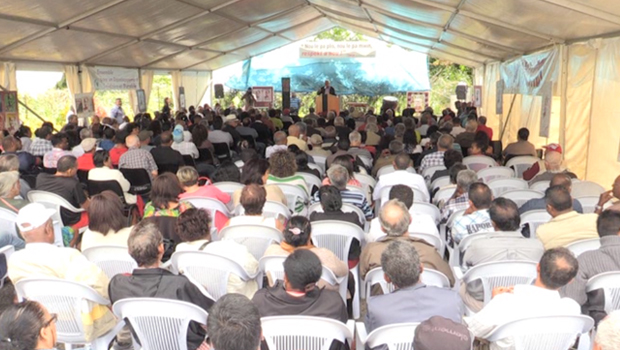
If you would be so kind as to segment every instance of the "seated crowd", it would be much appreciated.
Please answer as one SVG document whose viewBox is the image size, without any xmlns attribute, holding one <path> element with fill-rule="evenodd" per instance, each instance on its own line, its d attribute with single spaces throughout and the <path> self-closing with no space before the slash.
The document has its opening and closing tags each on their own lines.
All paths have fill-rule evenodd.
<svg viewBox="0 0 620 350">
<path fill-rule="evenodd" d="M 437 118 L 429 107 L 418 118 L 398 116 L 391 110 L 361 113 L 353 108 L 340 113 L 310 114 L 302 118 L 286 111 L 235 110 L 202 106 L 170 116 L 169 112 L 137 115 L 133 121 L 94 117 L 89 127 L 78 127 L 75 116 L 58 132 L 47 122 L 33 133 L 24 125 L 13 135 L 4 135 L 0 160 L 0 209 L 3 213 L 0 238 L 0 349 L 53 349 L 60 329 L 73 316 L 58 312 L 54 303 L 23 295 L 20 285 L 34 278 L 65 280 L 90 287 L 100 302 L 91 301 L 81 319 L 85 339 L 90 343 L 115 330 L 110 339 L 115 349 L 139 348 L 138 324 L 122 323 L 109 305 L 139 297 L 183 301 L 209 314 L 203 323 L 193 320 L 187 325 L 186 349 L 267 349 L 269 334 L 263 334 L 261 316 L 314 316 L 345 323 L 354 318 L 362 319 L 367 332 L 402 323 L 418 324 L 411 336 L 414 349 L 481 349 L 496 329 L 513 321 L 535 317 L 588 315 L 596 324 L 595 350 L 620 349 L 620 312 L 611 310 L 613 294 L 589 289 L 588 281 L 599 274 L 613 272 L 620 276 L 620 176 L 615 180 L 612 190 L 592 195 L 601 196 L 594 207 L 573 196 L 577 176 L 564 167 L 560 145 L 546 145 L 543 160 L 533 161 L 519 177 L 528 186 L 550 185 L 520 203 L 483 176 L 481 170 L 521 157 L 537 155 L 526 128 L 518 131 L 518 141 L 499 151 L 484 117 L 477 117 L 475 110 L 459 104 L 457 114 L 448 109 Z M 510 277 L 512 264 L 518 264 L 529 274 L 519 282 L 491 285 L 482 271 L 492 265 Z M 114 248 L 136 267 L 114 272 L 95 253 Z M 513 349 L 516 341 L 510 336 L 491 342 L 491 349 Z M 584 252 L 574 248 L 585 241 L 598 243 Z M 527 218 L 535 213 L 546 218 L 539 222 Z M 336 345 L 348 350 L 354 345 L 347 341 Z"/>
</svg>

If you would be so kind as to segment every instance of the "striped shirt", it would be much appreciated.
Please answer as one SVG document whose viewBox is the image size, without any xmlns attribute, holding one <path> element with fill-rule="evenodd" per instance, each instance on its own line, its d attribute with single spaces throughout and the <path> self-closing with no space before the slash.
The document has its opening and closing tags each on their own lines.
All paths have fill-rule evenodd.
<svg viewBox="0 0 620 350">
<path fill-rule="evenodd" d="M 271 175 L 270 174 L 267 180 L 267 184 L 281 184 L 292 185 L 297 186 L 304 190 L 308 197 L 310 193 L 304 178 L 302 176 L 296 175 L 291 176 L 282 178 Z M 299 213 L 303 210 L 306 205 L 303 201 L 303 199 L 298 197 L 295 203 L 295 212 Z"/>
<path fill-rule="evenodd" d="M 368 203 L 366 196 L 359 192 L 346 189 L 340 191 L 343 204 L 347 203 L 355 206 L 359 208 L 365 215 L 366 219 L 370 220 L 373 216 L 372 209 Z M 316 192 L 312 200 L 313 203 L 320 203 L 319 193 L 320 192 Z"/>
</svg>

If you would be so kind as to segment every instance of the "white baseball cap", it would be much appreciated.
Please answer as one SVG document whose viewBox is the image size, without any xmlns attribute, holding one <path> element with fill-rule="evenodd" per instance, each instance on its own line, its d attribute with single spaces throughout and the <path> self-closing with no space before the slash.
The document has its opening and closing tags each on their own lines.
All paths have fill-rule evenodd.
<svg viewBox="0 0 620 350">
<path fill-rule="evenodd" d="M 56 210 L 47 208 L 39 203 L 30 203 L 19 210 L 16 220 L 16 224 L 21 232 L 26 232 L 37 228 L 41 226 L 47 222 L 52 216 L 56 214 Z"/>
</svg>

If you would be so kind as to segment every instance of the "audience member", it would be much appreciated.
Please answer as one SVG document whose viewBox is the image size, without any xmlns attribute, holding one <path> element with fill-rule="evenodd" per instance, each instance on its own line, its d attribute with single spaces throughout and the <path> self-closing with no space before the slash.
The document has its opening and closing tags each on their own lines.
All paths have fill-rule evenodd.
<svg viewBox="0 0 620 350">
<path fill-rule="evenodd" d="M 330 184 L 335 187 L 340 191 L 342 202 L 356 206 L 362 211 L 368 220 L 372 219 L 372 209 L 367 200 L 366 196 L 360 191 L 355 191 L 347 188 L 350 179 L 348 170 L 343 165 L 335 164 L 327 170 L 327 174 Z M 312 200 L 315 203 L 319 202 L 319 193 L 316 193 Z"/>
<path fill-rule="evenodd" d="M 207 321 L 207 330 L 209 335 L 208 339 L 212 349 L 225 350 L 259 350 L 261 345 L 262 333 L 260 315 L 258 310 L 248 298 L 238 294 L 228 294 L 221 297 L 211 309 Z"/>
<path fill-rule="evenodd" d="M 479 312 L 473 316 L 464 318 L 466 324 L 475 337 L 484 338 L 491 334 L 499 326 L 521 318 L 563 315 L 581 315 L 579 305 L 573 300 L 569 298 L 561 298 L 558 290 L 572 281 L 578 271 L 578 263 L 572 253 L 566 249 L 560 247 L 547 250 L 543 255 L 538 266 L 538 277 L 533 285 L 526 285 L 506 286 L 494 291 L 495 297 Z M 493 349 L 514 349 L 514 340 L 510 338 L 504 338 L 491 345 Z"/>
<path fill-rule="evenodd" d="M 303 139 L 306 135 L 301 132 L 300 125 L 296 124 L 292 124 L 288 129 L 289 136 L 287 138 L 287 146 L 294 145 L 298 146 L 301 151 L 307 151 L 308 147 L 306 141 Z"/>
<path fill-rule="evenodd" d="M 152 184 L 151 195 L 151 201 L 146 203 L 144 211 L 144 219 L 153 216 L 160 216 L 177 217 L 184 211 L 193 207 L 190 202 L 181 201 L 178 196 L 184 192 L 183 188 L 176 175 L 169 173 L 165 173 L 156 177 Z"/>
<path fill-rule="evenodd" d="M 412 322 L 422 322 L 434 316 L 441 316 L 460 323 L 464 312 L 463 304 L 458 294 L 451 289 L 428 286 L 421 282 L 420 278 L 425 266 L 421 260 L 416 247 L 399 240 L 387 243 L 380 256 L 381 264 L 384 274 L 385 281 L 394 285 L 395 291 L 388 294 L 375 296 L 367 299 L 367 313 L 365 321 L 367 331 L 371 332 L 380 327 L 393 324 Z"/>
<path fill-rule="evenodd" d="M 101 269 L 89 261 L 76 249 L 54 245 L 55 238 L 52 217 L 56 214 L 55 210 L 45 208 L 41 203 L 31 203 L 20 210 L 15 222 L 26 242 L 25 249 L 13 253 L 8 262 L 9 277 L 14 284 L 24 279 L 41 277 L 62 279 L 87 285 L 103 298 L 108 300 L 108 278 Z M 89 304 L 93 324 L 85 325 L 87 339 L 92 340 L 104 334 L 116 325 L 116 319 L 106 305 Z"/>
<path fill-rule="evenodd" d="M 14 137 L 10 136 L 6 136 L 2 141 L 3 156 L 4 155 L 12 154 L 17 156 L 19 161 L 19 171 L 23 173 L 28 173 L 33 171 L 35 166 L 37 163 L 37 159 L 31 154 L 25 151 L 19 151 L 20 141 Z"/>
<path fill-rule="evenodd" d="M 172 149 L 179 152 L 182 155 L 188 155 L 195 159 L 199 159 L 199 153 L 198 149 L 195 144 L 191 140 L 191 134 L 189 131 L 185 131 L 181 125 L 176 125 L 174 129 L 172 134 L 173 138 L 173 142 L 171 146 Z"/>
<path fill-rule="evenodd" d="M 64 133 L 56 133 L 51 138 L 51 142 L 53 149 L 45 154 L 43 158 L 43 164 L 45 168 L 54 169 L 57 167 L 57 162 L 61 157 L 74 154 L 67 150 L 69 145 L 67 135 Z"/>
<path fill-rule="evenodd" d="M 288 149 L 287 142 L 287 137 L 286 133 L 282 131 L 279 131 L 274 134 L 273 141 L 274 139 L 274 145 L 267 147 L 265 153 L 265 158 L 269 159 L 274 153 L 282 151 L 286 151 Z"/>
<path fill-rule="evenodd" d="M 540 171 L 536 176 L 529 181 L 530 186 L 536 182 L 545 181 L 550 181 L 556 174 L 561 173 L 571 177 L 572 178 L 576 178 L 576 175 L 570 172 L 562 166 L 562 154 L 558 152 L 547 152 L 544 162 L 545 167 L 545 171 Z"/>
<path fill-rule="evenodd" d="M 322 186 L 319 190 L 318 196 L 320 200 L 321 207 L 323 211 L 315 211 L 310 214 L 310 221 L 317 221 L 332 220 L 349 222 L 362 227 L 357 213 L 353 212 L 343 212 L 342 207 L 343 203 L 341 193 L 335 186 L 328 185 L 326 186 Z"/>
<path fill-rule="evenodd" d="M 379 215 L 379 220 L 382 231 L 386 233 L 386 237 L 380 241 L 369 243 L 363 248 L 360 260 L 360 275 L 364 278 L 371 269 L 381 266 L 381 255 L 388 245 L 394 241 L 402 241 L 408 243 L 416 249 L 424 266 L 439 271 L 447 276 L 451 284 L 455 283 L 451 269 L 438 253 L 434 246 L 420 239 L 410 237 L 408 231 L 411 219 L 408 209 L 403 203 L 396 199 L 392 199 L 381 208 Z"/>
<path fill-rule="evenodd" d="M 214 199 L 221 202 L 225 205 L 229 203 L 231 199 L 230 195 L 221 191 L 219 188 L 211 184 L 206 184 L 200 187 L 199 180 L 199 176 L 198 172 L 194 167 L 184 166 L 177 171 L 177 176 L 185 192 L 179 195 L 179 199 L 183 199 L 189 197 L 202 197 Z M 223 228 L 227 220 L 226 215 L 218 211 L 216 213 L 214 226 L 219 230 Z"/>
<path fill-rule="evenodd" d="M 335 152 L 326 158 L 326 160 L 325 164 L 326 168 L 330 168 L 332 164 L 335 159 L 336 158 L 343 155 L 349 155 L 348 151 L 350 147 L 350 144 L 348 138 L 346 139 L 342 139 L 338 140 L 337 144 L 337 148 Z"/>
<path fill-rule="evenodd" d="M 148 130 L 141 130 L 138 135 L 138 137 L 140 141 L 140 148 L 149 151 L 149 152 L 155 147 L 151 145 L 151 144 L 153 133 L 152 131 Z"/>
<path fill-rule="evenodd" d="M 320 174 L 319 170 L 311 168 L 308 165 L 309 155 L 305 152 L 301 151 L 296 145 L 291 145 L 288 147 L 288 151 L 294 153 L 297 167 L 297 173 L 304 173 L 313 175 L 320 179 Z"/>
<path fill-rule="evenodd" d="M 30 145 L 29 150 L 32 155 L 36 157 L 42 157 L 49 152 L 53 150 L 53 146 L 51 142 L 51 138 L 53 133 L 52 128 L 45 126 L 43 126 L 35 131 L 35 138 Z"/>
<path fill-rule="evenodd" d="M 459 322 L 455 322 L 440 316 L 434 316 L 419 324 L 416 328 L 414 335 L 413 347 L 417 350 L 435 350 L 440 348 L 447 350 L 471 350 L 473 341 L 470 333 L 466 326 Z"/>
<path fill-rule="evenodd" d="M 153 157 L 149 151 L 140 148 L 139 138 L 135 135 L 131 135 L 127 137 L 126 142 L 128 149 L 120 158 L 119 163 L 119 169 L 145 169 L 151 178 L 151 182 L 158 173 L 158 167 Z"/>
<path fill-rule="evenodd" d="M 349 139 L 350 145 L 348 153 L 354 157 L 360 156 L 368 159 L 372 161 L 373 157 L 372 154 L 366 149 L 362 147 L 362 135 L 358 131 L 354 131 L 349 134 Z"/>
<path fill-rule="evenodd" d="M 438 170 L 434 173 L 430 180 L 432 184 L 437 178 L 449 176 L 449 170 L 453 165 L 458 163 L 462 163 L 463 159 L 462 152 L 457 151 L 453 149 L 449 149 L 444 152 L 443 160 L 443 164 L 446 169 Z"/>
<path fill-rule="evenodd" d="M 241 182 L 244 185 L 255 184 L 263 186 L 265 189 L 267 194 L 266 199 L 268 201 L 278 202 L 287 205 L 287 200 L 281 189 L 277 185 L 271 184 L 266 184 L 269 174 L 269 161 L 262 159 L 254 159 L 245 163 L 242 169 Z M 238 206 L 242 188 L 233 192 L 233 202 L 234 206 Z"/>
<path fill-rule="evenodd" d="M 291 252 L 284 262 L 284 282 L 279 281 L 272 287 L 259 290 L 254 296 L 252 300 L 258 309 L 261 317 L 293 315 L 321 317 L 333 319 L 346 323 L 348 319 L 347 310 L 342 298 L 337 291 L 321 288 L 317 286 L 322 274 L 322 263 L 313 251 L 305 249 L 298 249 Z"/>
<path fill-rule="evenodd" d="M 586 293 L 586 285 L 589 279 L 599 274 L 614 271 L 620 271 L 620 213 L 613 211 L 605 211 L 597 218 L 597 230 L 600 237 L 601 247 L 595 250 L 585 252 L 578 256 L 579 265 L 579 269 L 574 281 L 566 286 L 561 290 L 561 294 L 571 298 L 581 305 L 582 312 L 589 315 L 594 318 L 597 323 L 603 319 L 606 315 L 605 306 L 606 302 L 603 290 L 597 290 Z"/>
<path fill-rule="evenodd" d="M 137 204 L 137 196 L 133 194 L 129 193 L 131 186 L 129 182 L 119 170 L 113 168 L 111 160 L 108 151 L 104 150 L 97 150 L 93 156 L 93 161 L 95 168 L 90 170 L 88 174 L 88 181 L 117 181 L 123 192 L 126 204 Z"/>
<path fill-rule="evenodd" d="M 536 210 L 546 210 L 546 201 L 544 197 L 542 198 L 538 198 L 530 199 L 519 208 L 519 212 L 521 215 L 529 211 Z M 567 189 L 569 193 L 572 191 L 572 182 L 571 177 L 564 173 L 559 173 L 554 175 L 550 182 L 550 187 L 557 186 L 561 186 Z M 584 212 L 581 204 L 577 199 L 573 198 L 573 209 L 580 214 Z"/>
<path fill-rule="evenodd" d="M 109 151 L 110 156 L 113 166 L 118 167 L 120 160 L 121 156 L 128 151 L 128 147 L 126 145 L 126 140 L 129 135 L 125 130 L 120 130 L 115 134 L 114 141 L 114 147 L 111 149 Z"/>
<path fill-rule="evenodd" d="M 393 165 L 395 157 L 399 154 L 404 152 L 404 146 L 402 142 L 397 140 L 392 140 L 388 146 L 389 152 L 383 151 L 381 155 L 377 158 L 371 171 L 371 175 L 376 177 L 378 172 L 382 167 L 386 166 Z"/>
<path fill-rule="evenodd" d="M 467 269 L 484 263 L 509 260 L 516 260 L 539 261 L 544 251 L 541 243 L 537 240 L 523 237 L 519 231 L 520 227 L 520 218 L 515 202 L 501 197 L 492 201 L 489 210 L 489 215 L 494 231 L 472 241 L 465 251 L 462 265 Z M 479 311 L 483 305 L 482 301 L 484 297 L 482 283 L 477 280 L 466 285 L 462 285 L 460 291 L 461 296 L 467 307 L 474 312 Z"/>
<path fill-rule="evenodd" d="M 270 167 L 269 170 L 269 175 L 267 180 L 267 184 L 282 184 L 298 186 L 302 189 L 309 195 L 310 193 L 304 178 L 302 176 L 296 175 L 297 168 L 294 155 L 287 151 L 280 151 L 273 153 L 269 160 Z M 298 201 L 295 205 L 295 212 L 302 212 L 304 204 L 299 197 Z"/>
<path fill-rule="evenodd" d="M 604 205 L 610 201 L 615 198 L 620 200 L 620 176 L 617 176 L 612 186 L 612 189 L 604 192 L 600 195 L 599 201 L 595 209 L 595 213 L 600 214 L 603 210 Z M 620 201 L 615 201 L 610 207 L 605 209 L 606 210 L 620 211 Z"/>
<path fill-rule="evenodd" d="M 457 186 L 454 193 L 441 209 L 442 221 L 446 222 L 453 213 L 462 210 L 469 208 L 469 187 L 478 180 L 476 173 L 471 170 L 462 170 L 457 173 L 456 180 L 456 184 Z"/>
<path fill-rule="evenodd" d="M 492 231 L 493 227 L 488 210 L 493 199 L 493 195 L 491 190 L 485 183 L 474 183 L 470 185 L 468 192 L 469 206 L 463 215 L 455 220 L 451 231 L 454 242 L 457 245 L 464 237 L 475 233 Z"/>
<path fill-rule="evenodd" d="M 265 204 L 267 195 L 264 187 L 257 184 L 249 184 L 244 187 L 241 192 L 240 203 L 244 210 L 243 215 L 234 216 L 230 218 L 224 227 L 243 225 L 257 225 L 273 227 L 281 231 L 283 227 L 283 223 L 286 218 L 281 218 L 267 217 L 263 215 L 263 208 Z"/>
<path fill-rule="evenodd" d="M 620 348 L 620 311 L 613 311 L 599 324 L 597 328 L 595 337 L 593 350 L 614 350 Z"/>
<path fill-rule="evenodd" d="M 80 144 L 81 149 L 83 150 L 83 154 L 77 158 L 77 164 L 78 170 L 88 171 L 95 168 L 94 159 L 94 154 L 96 150 L 96 146 L 97 140 L 94 138 L 87 138 L 82 140 Z"/>
<path fill-rule="evenodd" d="M 386 188 L 400 184 L 406 184 L 407 186 L 415 188 L 421 192 L 424 196 L 421 200 L 426 201 L 430 200 L 430 195 L 423 177 L 413 172 L 407 170 L 412 164 L 411 160 L 408 154 L 404 153 L 399 153 L 394 159 L 393 164 L 395 171 L 380 176 L 374 189 L 373 196 L 373 200 L 377 201 L 381 199 L 382 191 Z"/>
<path fill-rule="evenodd" d="M 454 142 L 454 138 L 448 134 L 444 134 L 439 137 L 437 144 L 437 150 L 424 156 L 421 161 L 419 172 L 424 175 L 424 172 L 427 168 L 436 166 L 440 166 L 444 165 L 444 153 L 448 150 L 452 148 Z"/>
<path fill-rule="evenodd" d="M 109 285 L 110 301 L 114 303 L 119 300 L 130 298 L 158 298 L 178 300 L 192 303 L 208 312 L 214 302 L 206 296 L 185 276 L 181 274 L 177 275 L 159 266 L 164 253 L 164 244 L 162 235 L 156 225 L 143 221 L 133 228 L 129 237 L 128 244 L 129 253 L 139 266 L 130 275 L 120 274 L 113 277 Z M 190 320 L 187 335 L 187 349 L 199 349 L 206 336 L 206 330 L 199 324 Z"/>
<path fill-rule="evenodd" d="M 120 198 L 113 191 L 105 191 L 92 197 L 88 208 L 89 222 L 88 229 L 83 233 L 80 248 L 83 251 L 89 248 L 100 246 L 126 246 L 131 229 L 131 227 L 127 227 L 128 221 L 124 213 L 124 207 Z"/>
<path fill-rule="evenodd" d="M 472 142 L 474 141 L 476 130 L 478 127 L 478 123 L 474 120 L 469 120 L 465 125 L 465 131 L 457 135 L 455 139 L 455 142 L 460 145 L 462 150 L 465 150 L 471 147 Z"/>
<path fill-rule="evenodd" d="M 172 135 L 170 132 L 164 132 L 160 135 L 161 145 L 150 150 L 150 152 L 157 166 L 163 168 L 177 169 L 184 165 L 183 157 L 180 152 L 176 150 L 171 147 L 173 142 Z"/>
<path fill-rule="evenodd" d="M 598 217 L 596 214 L 580 214 L 573 210 L 570 192 L 564 186 L 554 186 L 547 189 L 545 193 L 546 206 L 547 212 L 553 217 L 549 222 L 539 226 L 536 231 L 536 235 L 543 244 L 545 249 L 564 246 L 577 241 L 587 239 L 598 238 L 596 227 L 596 221 Z"/>
<path fill-rule="evenodd" d="M 305 152 L 311 156 L 316 157 L 322 157 L 326 158 L 332 154 L 331 152 L 322 148 L 323 140 L 322 136 L 318 134 L 315 134 L 308 138 L 309 142 L 309 143 L 312 147 L 312 149 Z"/>
<path fill-rule="evenodd" d="M 208 139 L 212 144 L 223 143 L 227 144 L 230 148 L 234 146 L 234 142 L 233 138 L 231 134 L 227 132 L 222 130 L 223 126 L 223 121 L 221 117 L 217 116 L 213 120 L 212 127 L 213 125 L 213 130 L 208 133 Z"/>
<path fill-rule="evenodd" d="M 9 306 L 6 311 L 0 314 L 0 349 L 12 350 L 47 349 L 54 349 L 57 341 L 57 335 L 56 324 L 58 315 L 49 313 L 47 309 L 41 304 L 35 301 L 24 300 L 25 301 Z"/>
<path fill-rule="evenodd" d="M 544 160 L 539 160 L 529 168 L 523 172 L 523 180 L 530 181 L 537 175 L 542 173 L 546 171 L 546 166 Z M 561 145 L 554 143 L 542 147 L 546 150 L 544 155 L 545 159 L 549 156 L 553 159 L 553 163 L 556 163 L 559 157 L 561 163 L 561 155 L 563 152 Z M 559 165 L 560 169 L 563 165 Z"/>
<path fill-rule="evenodd" d="M 502 153 L 505 158 L 508 159 L 517 156 L 530 156 L 537 157 L 536 148 L 533 144 L 528 141 L 529 135 L 529 130 L 526 128 L 522 128 L 518 130 L 518 138 L 517 142 L 511 143 L 506 146 Z"/>
<path fill-rule="evenodd" d="M 176 251 L 201 251 L 220 255 L 232 260 L 239 264 L 245 271 L 249 275 L 255 275 L 258 271 L 258 262 L 245 246 L 232 240 L 223 240 L 211 241 L 210 219 L 209 215 L 205 210 L 197 209 L 188 209 L 179 216 L 177 223 L 177 231 L 183 242 L 176 245 Z M 227 293 L 239 293 L 251 298 L 257 290 L 258 286 L 255 280 L 244 281 L 241 277 L 231 273 L 228 279 L 227 289 Z"/>
<path fill-rule="evenodd" d="M 23 207 L 29 203 L 26 199 L 19 198 L 21 186 L 20 185 L 19 173 L 16 171 L 7 171 L 3 172 L 0 172 L 0 208 L 6 209 L 12 212 L 16 213 Z"/>
</svg>

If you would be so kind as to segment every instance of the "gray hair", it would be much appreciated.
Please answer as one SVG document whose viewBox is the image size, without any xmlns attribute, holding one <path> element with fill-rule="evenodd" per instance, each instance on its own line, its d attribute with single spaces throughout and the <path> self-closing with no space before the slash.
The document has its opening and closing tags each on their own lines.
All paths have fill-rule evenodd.
<svg viewBox="0 0 620 350">
<path fill-rule="evenodd" d="M 287 137 L 286 133 L 282 131 L 279 131 L 274 134 L 274 140 L 275 144 L 278 144 L 286 140 L 287 138 Z"/>
<path fill-rule="evenodd" d="M 374 123 L 370 123 L 368 124 L 367 124 L 365 129 L 367 132 L 371 132 L 376 133 L 378 132 L 378 126 Z"/>
<path fill-rule="evenodd" d="M 361 143 L 362 139 L 361 135 L 358 131 L 354 131 L 349 134 L 349 141 L 352 143 Z"/>
<path fill-rule="evenodd" d="M 598 326 L 597 331 L 595 338 L 595 343 L 601 347 L 601 350 L 613 350 L 620 349 L 620 309 L 612 312 L 605 318 L 600 322 Z"/>
<path fill-rule="evenodd" d="M 4 198 L 8 196 L 8 195 L 15 185 L 19 180 L 19 172 L 15 171 L 8 171 L 0 173 L 0 197 Z"/>
<path fill-rule="evenodd" d="M 4 155 L 0 155 L 0 172 L 13 171 L 18 171 L 19 169 L 19 160 L 17 155 L 13 154 L 8 154 Z"/>
<path fill-rule="evenodd" d="M 336 116 L 335 112 L 331 111 L 329 111 L 326 116 L 328 120 L 335 118 Z"/>
<path fill-rule="evenodd" d="M 388 236 L 397 237 L 403 236 L 406 233 L 408 233 L 409 226 L 411 222 L 411 216 L 405 204 L 396 199 L 392 199 L 385 204 L 381 209 L 379 215 L 379 221 L 383 230 Z"/>
<path fill-rule="evenodd" d="M 472 170 L 463 170 L 458 173 L 457 178 L 457 186 L 464 190 L 464 191 L 468 191 L 470 185 L 478 181 L 477 173 Z"/>
<path fill-rule="evenodd" d="M 420 278 L 421 263 L 418 253 L 413 245 L 407 242 L 401 241 L 393 241 L 386 248 L 381 255 L 381 265 L 384 272 L 398 288 L 405 288 L 417 284 Z"/>
<path fill-rule="evenodd" d="M 91 138 L 92 136 L 92 132 L 91 130 L 87 128 L 83 128 L 80 132 L 79 135 L 81 140 L 83 140 L 87 138 Z"/>
<path fill-rule="evenodd" d="M 157 225 L 147 220 L 143 220 L 135 226 L 132 229 L 128 239 L 128 247 L 129 253 L 133 259 L 137 262 L 138 266 L 149 266 L 154 264 L 158 261 L 159 255 L 158 246 L 163 243 L 163 237 Z"/>
<path fill-rule="evenodd" d="M 449 134 L 444 134 L 438 138 L 438 147 L 445 150 L 453 148 L 452 147 L 454 142 L 454 138 Z"/>
<path fill-rule="evenodd" d="M 225 295 L 218 300 L 210 310 L 207 321 L 207 329 L 212 347 L 219 350 L 236 350 L 241 349 L 254 350 L 260 347 L 262 331 L 260 316 L 258 309 L 246 296 L 234 293 Z"/>
<path fill-rule="evenodd" d="M 377 124 L 377 120 L 376 116 L 368 116 L 366 120 L 366 123 L 369 124 L 375 124 L 375 125 Z"/>
<path fill-rule="evenodd" d="M 404 133 L 405 133 L 406 129 L 405 125 L 401 123 L 398 123 L 394 128 L 395 137 L 403 137 Z"/>
<path fill-rule="evenodd" d="M 349 174 L 347 169 L 341 165 L 335 164 L 328 169 L 327 174 L 331 184 L 340 190 L 345 189 L 347 184 L 349 180 Z"/>
<path fill-rule="evenodd" d="M 301 121 L 294 124 L 295 125 L 299 128 L 300 135 L 301 134 L 305 135 L 307 132 L 307 126 L 305 122 L 301 122 Z"/>
<path fill-rule="evenodd" d="M 342 117 L 336 117 L 334 120 L 334 126 L 344 126 L 344 118 Z"/>
</svg>

